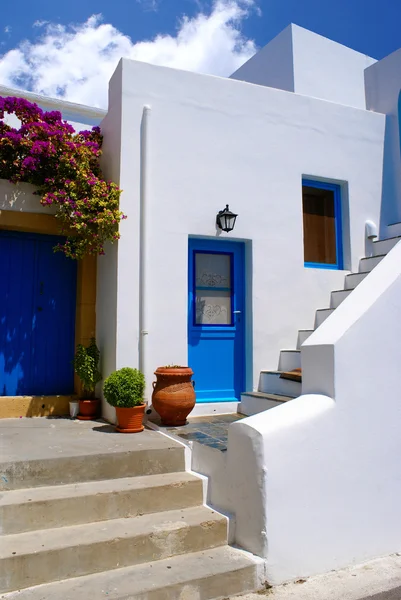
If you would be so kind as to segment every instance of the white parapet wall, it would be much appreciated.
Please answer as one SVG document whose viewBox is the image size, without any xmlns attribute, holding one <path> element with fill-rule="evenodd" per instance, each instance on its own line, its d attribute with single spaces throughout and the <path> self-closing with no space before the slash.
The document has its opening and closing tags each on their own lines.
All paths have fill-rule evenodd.
<svg viewBox="0 0 401 600">
<path fill-rule="evenodd" d="M 340 568 L 401 550 L 401 512 L 399 508 L 401 493 L 401 404 L 400 400 L 401 328 L 401 244 L 397 244 L 376 268 L 302 346 L 303 382 L 304 395 L 284 405 L 230 425 L 227 465 L 233 511 L 236 515 L 236 542 L 266 559 L 268 580 L 275 584 Z"/>
<path fill-rule="evenodd" d="M 28 213 L 54 214 L 56 211 L 55 207 L 45 207 L 40 204 L 40 196 L 34 194 L 35 190 L 34 186 L 29 184 L 23 183 L 14 184 L 4 179 L 0 179 L 0 211 L 14 211 Z"/>
</svg>

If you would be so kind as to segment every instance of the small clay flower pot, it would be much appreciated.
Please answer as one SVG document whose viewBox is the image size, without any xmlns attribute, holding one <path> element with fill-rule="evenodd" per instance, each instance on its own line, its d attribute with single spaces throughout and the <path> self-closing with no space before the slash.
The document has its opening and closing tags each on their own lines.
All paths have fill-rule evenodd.
<svg viewBox="0 0 401 600">
<path fill-rule="evenodd" d="M 77 417 L 80 420 L 96 420 L 99 415 L 100 403 L 99 399 L 79 399 L 79 413 Z"/>
<path fill-rule="evenodd" d="M 128 408 L 116 407 L 116 414 L 118 422 L 118 426 L 116 428 L 117 431 L 123 433 L 136 433 L 141 432 L 145 429 L 142 423 L 145 412 L 146 405 L 144 402 L 143 404 L 133 407 Z"/>
<path fill-rule="evenodd" d="M 172 426 L 178 426 L 185 425 L 187 417 L 195 406 L 196 398 L 193 382 L 191 380 L 193 373 L 192 369 L 188 367 L 159 367 L 155 372 L 157 379 L 153 384 L 152 404 L 154 408 L 160 416 L 163 425 Z"/>
</svg>

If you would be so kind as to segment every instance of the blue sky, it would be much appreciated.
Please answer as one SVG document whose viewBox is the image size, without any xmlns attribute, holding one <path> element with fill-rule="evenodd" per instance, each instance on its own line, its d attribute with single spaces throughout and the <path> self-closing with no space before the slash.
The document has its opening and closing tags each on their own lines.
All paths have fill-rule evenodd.
<svg viewBox="0 0 401 600">
<path fill-rule="evenodd" d="M 0 83 L 83 102 L 104 105 L 106 92 L 101 91 L 103 79 L 107 81 L 120 55 L 170 66 L 221 75 L 228 75 L 291 22 L 295 23 L 379 59 L 401 47 L 401 0 L 267 0 L 192 0 L 73 0 L 58 2 L 47 0 L 22 0 L 18 2 L 10 2 L 0 18 Z M 89 21 L 90 17 L 99 13 L 103 16 Z M 183 24 L 184 14 L 187 18 L 187 25 Z"/>
</svg>

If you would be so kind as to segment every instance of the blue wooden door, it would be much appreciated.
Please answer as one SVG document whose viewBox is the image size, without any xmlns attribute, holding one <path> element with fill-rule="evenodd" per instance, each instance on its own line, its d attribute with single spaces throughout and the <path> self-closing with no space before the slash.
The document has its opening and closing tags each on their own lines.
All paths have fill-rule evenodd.
<svg viewBox="0 0 401 600">
<path fill-rule="evenodd" d="M 74 392 L 74 381 L 72 363 L 75 339 L 76 274 L 76 262 L 67 258 L 61 253 L 54 253 L 53 246 L 62 239 L 52 236 L 3 231 L 0 232 L 0 395 L 45 395 L 68 394 Z"/>
<path fill-rule="evenodd" d="M 242 243 L 211 240 L 189 239 L 189 282 L 188 363 L 194 372 L 197 402 L 219 402 L 238 401 L 245 388 L 245 358 L 244 337 L 245 315 L 244 270 L 244 247 Z"/>
</svg>

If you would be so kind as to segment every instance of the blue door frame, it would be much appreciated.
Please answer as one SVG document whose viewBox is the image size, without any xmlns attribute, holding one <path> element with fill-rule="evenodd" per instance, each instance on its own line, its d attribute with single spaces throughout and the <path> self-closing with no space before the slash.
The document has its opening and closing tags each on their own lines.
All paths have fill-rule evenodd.
<svg viewBox="0 0 401 600">
<path fill-rule="evenodd" d="M 189 243 L 188 334 L 188 365 L 193 368 L 197 402 L 221 402 L 238 401 L 245 388 L 245 279 L 244 243 L 233 242 L 190 238 Z M 211 261 L 223 258 L 230 267 L 229 284 L 222 285 L 217 275 L 206 281 L 197 281 L 196 262 L 198 255 L 211 255 Z M 214 294 L 225 296 L 224 323 L 216 323 L 213 316 L 220 312 L 221 306 L 209 303 Z M 209 300 L 199 300 L 209 295 Z"/>
<path fill-rule="evenodd" d="M 15 232 L 0 230 L 0 396 L 41 395 L 66 395 L 74 392 L 74 377 L 72 364 L 75 342 L 75 323 L 77 266 L 75 261 L 67 258 L 60 252 L 54 253 L 53 247 L 64 239 L 54 236 Z"/>
</svg>

